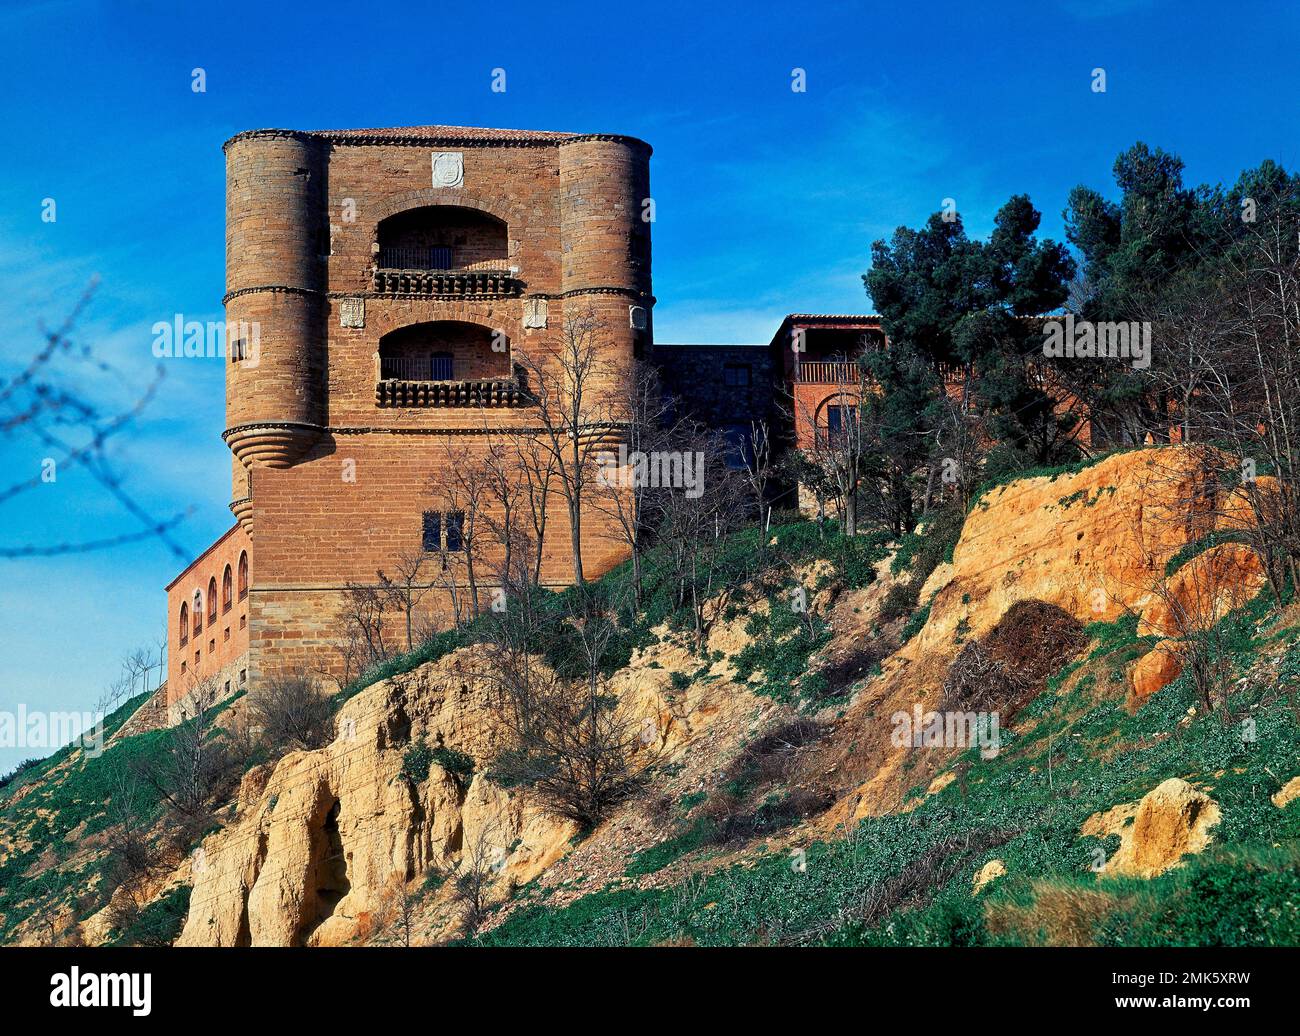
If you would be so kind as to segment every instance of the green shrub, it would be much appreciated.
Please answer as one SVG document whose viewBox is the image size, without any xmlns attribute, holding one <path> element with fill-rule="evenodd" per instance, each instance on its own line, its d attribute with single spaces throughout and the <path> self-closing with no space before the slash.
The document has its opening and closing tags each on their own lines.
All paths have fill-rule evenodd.
<svg viewBox="0 0 1300 1036">
<path fill-rule="evenodd" d="M 428 778 L 431 766 L 435 760 L 434 751 L 428 744 L 425 738 L 421 737 L 407 748 L 403 756 L 403 762 L 400 776 L 414 783 L 419 783 L 424 781 Z"/>
<path fill-rule="evenodd" d="M 473 758 L 467 754 L 455 749 L 439 746 L 430 753 L 430 759 L 444 770 L 462 792 L 467 789 L 473 777 L 475 770 L 475 763 Z"/>
<path fill-rule="evenodd" d="M 170 946 L 180 934 L 188 913 L 192 889 L 188 886 L 179 886 L 136 913 L 121 931 L 113 932 L 106 946 Z"/>
</svg>

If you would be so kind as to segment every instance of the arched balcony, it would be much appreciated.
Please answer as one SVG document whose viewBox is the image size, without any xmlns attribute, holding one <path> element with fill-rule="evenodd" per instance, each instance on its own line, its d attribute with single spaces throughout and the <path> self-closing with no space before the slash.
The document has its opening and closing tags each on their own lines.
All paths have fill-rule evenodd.
<svg viewBox="0 0 1300 1036">
<path fill-rule="evenodd" d="M 380 407 L 517 406 L 527 402 L 511 362 L 510 343 L 504 333 L 477 324 L 455 321 L 432 321 L 412 325 L 392 331 L 379 340 L 376 401 Z"/>
<path fill-rule="evenodd" d="M 523 287 L 510 267 L 508 229 L 502 220 L 475 209 L 438 205 L 410 209 L 388 217 L 379 223 L 374 248 L 373 288 L 376 292 L 447 296 L 518 296 Z"/>
</svg>

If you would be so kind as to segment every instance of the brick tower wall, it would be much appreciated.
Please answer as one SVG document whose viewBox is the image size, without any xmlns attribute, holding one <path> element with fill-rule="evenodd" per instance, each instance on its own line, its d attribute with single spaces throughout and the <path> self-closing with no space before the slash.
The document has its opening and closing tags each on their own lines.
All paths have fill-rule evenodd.
<svg viewBox="0 0 1300 1036">
<path fill-rule="evenodd" d="M 461 510 L 449 472 L 484 457 L 491 443 L 538 427 L 535 407 L 505 407 L 376 405 L 380 341 L 391 332 L 430 321 L 472 325 L 477 341 L 500 340 L 511 369 L 526 356 L 553 367 L 566 316 L 593 314 L 599 319 L 602 361 L 623 366 L 651 349 L 649 225 L 641 221 L 642 201 L 649 197 L 648 147 L 630 139 L 547 135 L 542 139 L 376 137 L 269 132 L 241 135 L 228 143 L 228 322 L 259 320 L 261 354 L 228 364 L 226 437 L 237 458 L 232 467 L 232 508 L 250 530 L 256 557 L 248 613 L 250 681 L 293 667 L 339 674 L 340 611 L 348 584 L 373 585 L 399 554 L 421 548 L 423 511 Z M 429 205 L 470 209 L 504 223 L 513 288 L 448 296 L 376 289 L 374 278 L 382 221 Z M 552 485 L 541 581 L 559 587 L 573 579 L 567 513 L 559 487 Z M 583 560 L 588 578 L 606 571 L 627 555 L 611 521 L 589 506 L 583 518 Z M 460 186 L 433 186 L 433 153 L 459 153 L 464 171 Z M 496 581 L 494 547 L 484 538 L 487 556 L 478 564 L 484 608 Z M 450 594 L 441 588 L 428 593 L 422 610 L 449 621 Z M 480 376 L 489 366 L 458 362 L 456 378 Z M 404 648 L 403 624 L 395 613 L 391 641 Z"/>
</svg>

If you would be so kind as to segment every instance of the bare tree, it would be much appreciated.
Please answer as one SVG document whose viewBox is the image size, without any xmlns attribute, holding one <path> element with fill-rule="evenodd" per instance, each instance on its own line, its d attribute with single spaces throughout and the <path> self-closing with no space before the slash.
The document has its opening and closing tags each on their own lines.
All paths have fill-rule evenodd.
<svg viewBox="0 0 1300 1036">
<path fill-rule="evenodd" d="M 554 462 L 551 466 L 568 511 L 574 582 L 581 583 L 585 581 L 582 556 L 582 521 L 587 487 L 595 476 L 595 458 L 606 448 L 606 436 L 626 424 L 626 412 L 616 388 L 618 372 L 606 357 L 605 327 L 593 311 L 589 311 L 565 318 L 559 349 L 552 353 L 522 355 L 520 362 L 542 431 L 536 441 Z"/>
<path fill-rule="evenodd" d="M 660 479 L 648 477 L 663 466 L 661 462 L 674 451 L 675 429 L 664 426 L 671 409 L 663 395 L 657 372 L 652 366 L 637 362 L 618 379 L 623 386 L 623 410 L 627 417 L 618 455 L 608 448 L 597 455 L 599 470 L 594 484 L 593 507 L 612 520 L 618 538 L 628 549 L 632 566 L 633 604 L 639 608 L 641 600 L 643 540 L 653 494 L 661 490 Z"/>
<path fill-rule="evenodd" d="M 714 621 L 741 585 L 732 572 L 724 580 L 721 564 L 726 535 L 743 524 L 747 496 L 744 481 L 724 463 L 728 445 L 718 434 L 697 428 L 693 436 L 683 440 L 697 457 L 698 476 L 694 488 L 674 487 L 655 496 L 656 536 L 663 548 L 673 572 L 676 607 L 691 609 L 695 650 L 700 650 Z"/>
<path fill-rule="evenodd" d="M 343 661 L 343 674 L 339 681 L 341 688 L 364 673 L 388 660 L 394 653 L 386 638 L 388 597 L 372 587 L 349 583 L 343 595 L 338 620 L 339 634 L 335 645 Z"/>
<path fill-rule="evenodd" d="M 468 616 L 475 619 L 479 615 L 478 564 L 482 558 L 484 545 L 482 533 L 491 531 L 482 520 L 490 498 L 490 466 L 482 460 L 468 457 L 448 443 L 446 447 L 446 460 L 437 483 L 431 482 L 431 490 L 446 509 L 443 514 L 445 542 L 440 548 L 443 571 L 454 585 L 457 567 L 463 565 L 469 594 Z"/>
<path fill-rule="evenodd" d="M 1150 311 L 1157 321 L 1153 345 L 1178 357 L 1152 366 L 1152 384 L 1181 400 L 1178 424 L 1183 443 L 1193 443 L 1200 476 L 1196 491 L 1203 508 L 1207 498 L 1225 524 L 1252 545 L 1265 569 L 1274 595 L 1280 600 L 1285 584 L 1300 581 L 1300 222 L 1293 201 L 1260 198 L 1256 223 L 1236 223 L 1214 262 L 1177 282 Z"/>
<path fill-rule="evenodd" d="M 186 831 L 197 834 L 210 820 L 212 801 L 231 789 L 227 787 L 232 774 L 223 740 L 213 736 L 217 711 L 218 685 L 215 677 L 209 676 L 194 681 L 182 700 L 180 721 L 171 729 L 163 751 L 133 764 L 132 774 L 139 781 L 153 788 L 167 806 L 177 824 Z"/>
<path fill-rule="evenodd" d="M 278 673 L 263 681 L 249 694 L 246 704 L 247 721 L 253 729 L 259 730 L 262 742 L 280 752 L 295 747 L 309 750 L 321 747 L 332 736 L 334 709 L 329 699 L 322 691 L 314 677 L 305 673 Z"/>
<path fill-rule="evenodd" d="M 535 539 L 528 518 L 528 493 L 525 474 L 521 467 L 514 442 L 491 441 L 480 466 L 487 498 L 478 521 L 500 548 L 498 571 L 511 572 L 521 565 L 527 571 L 532 570 L 535 563 Z"/>
<path fill-rule="evenodd" d="M 120 890 L 115 901 L 125 905 L 129 913 L 138 910 L 153 879 L 170 869 L 167 856 L 165 840 L 152 831 L 153 821 L 145 806 L 141 779 L 130 767 L 118 767 L 112 775 L 112 789 L 106 803 L 107 826 L 105 832 L 107 851 L 104 887 L 110 895 Z"/>
<path fill-rule="evenodd" d="M 433 587 L 433 583 L 426 580 L 426 573 L 436 561 L 435 556 L 424 550 L 402 551 L 395 555 L 390 566 L 391 575 L 382 570 L 377 571 L 380 593 L 390 602 L 401 611 L 405 621 L 406 647 L 408 653 L 414 649 L 413 631 L 414 617 L 419 604 Z"/>
<path fill-rule="evenodd" d="M 548 812 L 591 828 L 640 786 L 643 773 L 632 761 L 642 742 L 610 689 L 606 672 L 619 626 L 617 605 L 599 585 L 581 584 L 563 596 L 563 610 L 535 608 L 526 594 L 492 622 L 483 655 L 460 660 L 463 674 L 487 682 L 500 694 L 508 744 L 493 763 L 492 773 L 510 782 L 530 786 Z M 567 641 L 577 658 L 575 675 L 561 675 L 535 657 L 542 641 L 554 645 Z"/>
<path fill-rule="evenodd" d="M 548 504 L 556 477 L 557 459 L 555 454 L 540 441 L 530 435 L 512 435 L 511 445 L 522 476 L 523 504 L 531 529 L 530 543 L 533 554 L 532 581 L 535 585 L 540 583 L 544 547 L 548 521 Z"/>
<path fill-rule="evenodd" d="M 411 947 L 421 896 L 419 891 L 411 888 L 400 873 L 394 872 L 386 888 L 381 906 L 380 926 L 383 932 L 391 938 L 399 940 L 402 946 L 407 948 Z"/>
<path fill-rule="evenodd" d="M 765 532 L 770 527 L 771 509 L 767 502 L 770 487 L 777 476 L 777 464 L 770 426 L 766 420 L 759 419 L 750 423 L 748 449 L 742 449 L 740 471 L 753 501 L 758 523 Z M 766 550 L 766 537 L 759 537 L 760 550 Z"/>
<path fill-rule="evenodd" d="M 489 898 L 505 856 L 504 847 L 497 844 L 496 825 L 486 824 L 478 829 L 474 836 L 466 842 L 457 856 L 444 858 L 440 869 L 449 882 L 452 901 L 456 906 L 461 938 L 471 938 L 477 934 L 488 915 Z"/>
<path fill-rule="evenodd" d="M 950 487 L 964 513 L 979 482 L 983 455 L 982 443 L 986 438 L 980 419 L 965 402 L 944 394 L 938 402 L 934 434 L 934 446 L 929 460 L 926 491 L 922 506 L 923 513 L 928 513 L 936 500 L 945 494 L 945 487 Z"/>
<path fill-rule="evenodd" d="M 140 528 L 84 541 L 0 543 L 0 558 L 38 557 L 107 549 L 143 539 L 158 538 L 178 558 L 187 559 L 189 555 L 170 533 L 186 516 L 186 512 L 163 518 L 152 515 L 126 488 L 118 470 L 117 444 L 129 433 L 157 393 L 165 372 L 161 363 L 127 403 L 116 405 L 111 397 L 121 385 L 139 386 L 140 378 L 112 366 L 90 346 L 77 343 L 73 334 L 97 287 L 97 279 L 92 281 L 60 326 L 40 329 L 43 342 L 12 377 L 0 380 L 0 442 L 27 436 L 45 455 L 33 469 L 0 488 L 0 505 L 52 483 L 69 469 L 81 468 Z"/>
<path fill-rule="evenodd" d="M 846 536 L 856 536 L 858 525 L 859 489 L 865 476 L 873 439 L 862 403 L 871 387 L 867 370 L 861 363 L 840 361 L 831 365 L 836 379 L 832 403 L 821 408 L 820 413 L 801 401 L 796 404 L 800 423 L 813 431 L 812 449 L 806 452 L 810 461 L 821 470 L 825 480 L 833 489 L 842 530 Z M 890 473 L 905 478 L 910 472 Z"/>
</svg>

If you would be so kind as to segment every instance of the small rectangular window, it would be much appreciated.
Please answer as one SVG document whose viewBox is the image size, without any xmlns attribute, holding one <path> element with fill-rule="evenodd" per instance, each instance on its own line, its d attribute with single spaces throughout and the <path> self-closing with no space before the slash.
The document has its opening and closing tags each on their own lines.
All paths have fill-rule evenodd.
<svg viewBox="0 0 1300 1036">
<path fill-rule="evenodd" d="M 240 617 L 239 627 L 242 631 L 246 626 L 246 619 L 245 615 Z"/>
<path fill-rule="evenodd" d="M 224 686 L 225 695 L 229 695 L 231 691 L 231 681 L 226 680 Z"/>
<path fill-rule="evenodd" d="M 430 553 L 439 552 L 442 548 L 441 521 L 441 512 L 433 511 L 423 511 L 422 540 L 423 550 Z"/>
<path fill-rule="evenodd" d="M 239 681 L 242 686 L 246 681 L 246 670 L 240 670 L 239 677 Z"/>
<path fill-rule="evenodd" d="M 228 626 L 224 631 L 223 642 L 228 642 L 230 638 L 231 631 Z"/>
<path fill-rule="evenodd" d="M 748 364 L 729 363 L 724 365 L 724 384 L 729 387 L 747 387 L 751 385 L 752 367 Z"/>
<path fill-rule="evenodd" d="M 447 552 L 457 552 L 463 549 L 463 532 L 464 512 L 447 512 L 446 546 Z"/>
<path fill-rule="evenodd" d="M 215 648 L 215 639 L 210 639 L 209 644 L 209 653 L 214 652 Z"/>
<path fill-rule="evenodd" d="M 181 672 L 186 674 L 187 670 L 187 662 L 182 659 L 181 666 Z"/>
<path fill-rule="evenodd" d="M 848 433 L 856 428 L 857 416 L 855 406 L 828 406 L 826 410 L 827 426 L 827 432 L 832 435 Z"/>
</svg>

